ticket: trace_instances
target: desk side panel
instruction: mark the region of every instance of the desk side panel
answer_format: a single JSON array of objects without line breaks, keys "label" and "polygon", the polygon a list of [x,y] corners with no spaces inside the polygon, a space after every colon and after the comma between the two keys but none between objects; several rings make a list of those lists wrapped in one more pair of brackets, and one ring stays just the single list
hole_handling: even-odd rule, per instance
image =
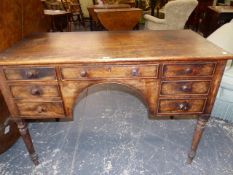
[{"label": "desk side panel", "polygon": [[13,99],[12,95],[10,91],[10,89],[7,84],[4,72],[2,67],[0,67],[0,88],[2,92],[2,94],[4,98],[10,112],[11,116],[11,117],[15,117],[19,116],[19,113],[15,103]]},{"label": "desk side panel", "polygon": [[208,98],[206,105],[206,107],[204,113],[206,114],[210,114],[212,111],[213,106],[217,95],[218,91],[222,78],[222,76],[223,76],[226,64],[227,61],[218,61],[215,71],[214,75],[213,75],[211,87]]}]

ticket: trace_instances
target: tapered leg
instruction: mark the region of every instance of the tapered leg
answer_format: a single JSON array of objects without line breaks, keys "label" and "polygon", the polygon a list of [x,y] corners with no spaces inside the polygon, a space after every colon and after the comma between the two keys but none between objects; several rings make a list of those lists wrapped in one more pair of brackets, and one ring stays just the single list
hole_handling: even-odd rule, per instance
[{"label": "tapered leg", "polygon": [[190,152],[188,154],[188,158],[187,163],[190,164],[192,163],[192,161],[194,158],[196,154],[196,151],[198,147],[200,141],[206,124],[207,123],[210,116],[211,115],[202,115],[204,116],[200,116],[197,121],[196,127],[193,135],[192,143]]},{"label": "tapered leg", "polygon": [[38,157],[35,151],[32,141],[29,131],[27,127],[27,123],[23,120],[17,120],[16,122],[20,133],[22,137],[28,151],[30,155],[31,159],[35,165],[39,165],[39,162]]}]

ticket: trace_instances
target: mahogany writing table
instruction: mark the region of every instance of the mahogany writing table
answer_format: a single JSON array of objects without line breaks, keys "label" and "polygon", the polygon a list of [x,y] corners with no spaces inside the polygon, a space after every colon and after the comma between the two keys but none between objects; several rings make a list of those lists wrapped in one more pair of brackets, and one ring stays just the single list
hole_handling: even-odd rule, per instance
[{"label": "mahogany writing table", "polygon": [[72,118],[75,104],[80,93],[87,88],[93,85],[105,83],[115,83],[127,86],[138,93],[144,100],[148,107],[148,113],[151,118],[155,119],[158,117],[163,118],[169,116],[183,117],[192,115],[197,116],[197,124],[194,133],[190,151],[188,155],[188,160],[190,164],[194,157],[206,123],[209,119],[214,102],[224,70],[227,59],[233,59],[232,55],[219,48],[192,31],[184,30],[177,31],[141,31],[119,32],[87,32],[65,33],[50,33],[36,34],[29,37],[18,43],[11,48],[0,54],[0,88],[11,114],[12,120],[16,121],[20,132],[31,157],[35,165],[39,164],[25,120],[30,119]]}]

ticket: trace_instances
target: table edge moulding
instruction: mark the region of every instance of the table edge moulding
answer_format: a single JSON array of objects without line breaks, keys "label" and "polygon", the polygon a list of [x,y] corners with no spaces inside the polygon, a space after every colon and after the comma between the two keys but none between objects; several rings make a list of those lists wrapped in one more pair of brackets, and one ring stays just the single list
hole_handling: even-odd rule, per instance
[{"label": "table edge moulding", "polygon": [[197,34],[189,30],[181,30],[177,31],[136,31],[96,32],[41,33],[32,35],[24,39],[0,54],[0,88],[10,112],[12,120],[16,122],[27,149],[35,165],[39,164],[38,157],[34,149],[33,143],[27,126],[26,119],[53,119],[57,118],[72,119],[74,106],[80,93],[87,88],[93,85],[105,83],[115,83],[126,86],[135,91],[142,97],[143,101],[147,104],[149,117],[152,119],[161,118],[172,116],[179,118],[195,116],[197,118],[197,122],[192,141],[191,148],[188,154],[188,162],[191,163],[194,157],[204,129],[210,115],[222,77],[227,60],[233,58],[231,54],[214,45]]}]

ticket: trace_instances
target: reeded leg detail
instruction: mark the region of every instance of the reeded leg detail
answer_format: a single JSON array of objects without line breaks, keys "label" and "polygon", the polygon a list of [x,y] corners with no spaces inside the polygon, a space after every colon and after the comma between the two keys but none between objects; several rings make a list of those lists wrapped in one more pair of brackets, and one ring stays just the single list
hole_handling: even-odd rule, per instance
[{"label": "reeded leg detail", "polygon": [[20,133],[22,137],[28,151],[30,155],[30,157],[33,162],[36,166],[39,165],[38,155],[36,154],[32,141],[26,122],[23,120],[17,120],[16,122]]},{"label": "reeded leg detail", "polygon": [[191,149],[188,154],[188,158],[187,163],[190,164],[192,163],[192,161],[194,158],[196,154],[196,151],[198,147],[200,141],[206,124],[207,123],[210,116],[211,115],[207,115],[203,116],[200,116],[197,121],[196,127],[194,132],[192,142]]}]

